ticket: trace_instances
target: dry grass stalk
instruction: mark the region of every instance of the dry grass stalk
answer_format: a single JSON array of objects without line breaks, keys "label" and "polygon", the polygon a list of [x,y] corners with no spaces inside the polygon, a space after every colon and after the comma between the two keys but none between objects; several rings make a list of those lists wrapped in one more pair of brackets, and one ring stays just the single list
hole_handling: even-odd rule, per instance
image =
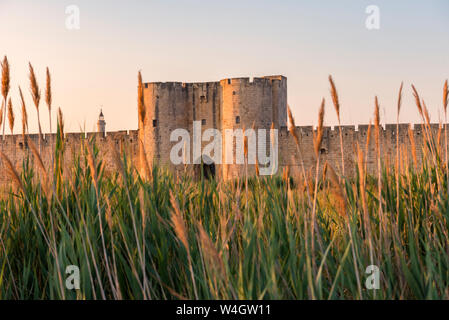
[{"label": "dry grass stalk", "polygon": [[397,118],[399,118],[400,111],[402,103],[402,96],[403,86],[403,82],[401,82],[401,83],[398,96],[397,111]]},{"label": "dry grass stalk", "polygon": [[417,168],[417,163],[418,165],[417,159],[416,146],[414,137],[414,133],[410,126],[409,126],[408,130],[409,140],[410,138],[411,148],[412,156],[415,168],[416,170]]},{"label": "dry grass stalk", "polygon": [[424,100],[423,98],[422,102],[423,110],[424,110],[424,114],[427,126],[428,125],[430,125],[430,116],[428,110],[428,109]]},{"label": "dry grass stalk", "polygon": [[339,127],[340,142],[341,154],[342,169],[343,177],[345,174],[344,153],[343,146],[343,141],[341,124],[340,111],[340,106],[338,94],[335,84],[331,75],[329,75],[329,80],[331,87],[331,95],[333,102],[335,110],[336,110]]},{"label": "dry grass stalk", "polygon": [[31,64],[30,62],[29,65],[29,74],[30,86],[30,90],[35,107],[37,111],[38,123],[40,140],[40,144],[41,146],[42,137],[42,133],[40,121],[39,106],[41,96],[41,92],[38,85],[35,74],[34,69]]},{"label": "dry grass stalk", "polygon": [[325,99],[323,98],[319,111],[317,133],[314,133],[314,145],[316,157],[315,178],[314,195],[312,208],[311,223],[310,227],[311,229],[312,248],[312,252],[314,252],[314,246],[315,240],[314,235],[317,230],[318,242],[321,247],[321,242],[320,235],[318,231],[318,227],[316,221],[316,208],[317,204],[318,184],[319,171],[320,159],[320,149],[322,141],[323,135],[324,110],[325,104]]},{"label": "dry grass stalk", "polygon": [[338,93],[334,82],[331,75],[329,75],[329,80],[331,87],[331,94],[333,102],[337,115],[338,120],[340,121],[340,106],[339,102]]},{"label": "dry grass stalk", "polygon": [[[365,149],[365,152],[368,156],[369,152],[369,147],[371,139],[371,126],[372,128],[371,120],[368,126]],[[367,173],[367,162],[365,162],[365,170]]]},{"label": "dry grass stalk", "polygon": [[142,80],[142,76],[140,70],[138,73],[138,108],[139,120],[142,125],[145,123],[146,112],[144,102],[144,92]]},{"label": "dry grass stalk", "polygon": [[[307,181],[307,177],[305,168],[304,163],[301,147],[299,138],[297,134],[295,122],[289,105],[287,107],[288,117],[290,124],[289,128],[288,129],[290,133],[293,137],[296,145],[300,161],[302,174],[303,178],[303,181]],[[308,188],[308,185],[306,185],[306,188],[309,204],[311,204],[311,195],[310,190],[313,190]]]},{"label": "dry grass stalk", "polygon": [[374,121],[375,131],[376,145],[376,149],[380,157],[380,117],[379,104],[377,96],[375,98],[375,104]]},{"label": "dry grass stalk", "polygon": [[1,62],[2,74],[2,79],[1,83],[2,87],[1,87],[3,99],[6,101],[10,88],[10,68],[7,56],[4,56],[3,62]]},{"label": "dry grass stalk", "polygon": [[50,202],[52,197],[51,186],[48,173],[40,154],[36,146],[32,140],[28,137],[27,138],[27,144],[30,149],[39,168],[42,174],[42,182],[43,190],[46,196],[48,201]]},{"label": "dry grass stalk", "polygon": [[143,174],[145,179],[150,179],[151,177],[152,172],[151,172],[148,161],[146,155],[145,148],[143,143],[142,140],[139,139],[139,143],[140,147],[139,149],[139,153],[141,168],[143,168]]},{"label": "dry grass stalk", "polygon": [[15,120],[15,116],[14,113],[11,99],[9,97],[8,104],[8,116],[9,126],[11,133],[12,135],[13,133]]},{"label": "dry grass stalk", "polygon": [[58,108],[58,116],[57,121],[60,132],[60,137],[63,142],[64,140],[64,121],[62,112],[61,108]]},{"label": "dry grass stalk", "polygon": [[283,176],[282,180],[286,183],[288,183],[289,179],[289,166],[287,166],[283,168]]},{"label": "dry grass stalk", "polygon": [[87,160],[89,167],[91,171],[91,175],[93,180],[94,186],[98,194],[98,185],[97,172],[95,159],[94,157],[92,145],[86,141],[85,143],[87,151]]},{"label": "dry grass stalk", "polygon": [[25,190],[17,172],[9,158],[2,152],[4,151],[0,151],[0,155],[5,165],[7,173],[9,174],[12,179],[12,181],[16,183],[19,188],[25,193]]},{"label": "dry grass stalk", "polygon": [[191,261],[190,248],[189,249],[188,239],[187,228],[182,214],[177,203],[176,199],[171,190],[170,191],[170,199],[173,209],[171,217],[172,226],[178,238],[185,248],[187,252],[188,259],[191,276],[195,297],[197,300],[198,297],[195,280],[194,281],[193,269]]},{"label": "dry grass stalk", "polygon": [[[275,134],[275,127],[274,122],[272,122],[270,130],[270,141],[272,150],[273,150],[278,147],[277,142],[277,137]],[[275,173],[274,171],[276,167],[277,169],[277,164],[275,165],[273,165],[273,171],[271,175],[274,175]],[[277,161],[277,159],[274,159],[274,161]]]},{"label": "dry grass stalk", "polygon": [[323,127],[325,108],[324,110],[325,104],[325,100],[323,97],[319,112],[318,123],[316,134],[314,132],[314,150],[317,157],[318,159],[320,149],[322,142],[324,132]]},{"label": "dry grass stalk", "polygon": [[[256,176],[259,177],[260,173],[259,169],[258,158],[256,154],[255,159],[255,168]],[[256,131],[255,122],[253,122],[252,129],[252,131],[253,129],[255,133]]]},{"label": "dry grass stalk", "polygon": [[19,85],[19,93],[21,101],[22,119],[22,132],[23,138],[27,132],[28,128],[28,117],[26,109],[26,106],[22,91],[20,87]]},{"label": "dry grass stalk", "polygon": [[287,111],[288,113],[288,117],[290,124],[289,128],[288,128],[290,133],[294,139],[295,142],[298,148],[299,148],[299,139],[296,130],[296,125],[289,105]]},{"label": "dry grass stalk", "polygon": [[399,135],[399,119],[400,111],[402,103],[402,98],[403,82],[401,82],[401,83],[398,96],[397,109],[397,114],[396,135],[396,165],[397,169],[396,176],[396,192],[397,192],[396,196],[397,204],[396,209],[398,213],[399,211],[399,186],[400,164],[400,156]]},{"label": "dry grass stalk", "polygon": [[200,241],[202,251],[205,258],[210,268],[215,271],[218,272],[221,277],[221,279],[225,279],[226,277],[224,264],[221,256],[218,252],[216,248],[211,239],[200,222],[197,226],[199,233],[198,237]]},{"label": "dry grass stalk", "polygon": [[419,94],[416,89],[414,85],[412,83],[412,88],[413,94],[415,101],[416,106],[417,106],[419,113],[423,119],[424,121],[424,116],[422,107],[421,102],[421,98],[420,100]]},{"label": "dry grass stalk", "polygon": [[30,89],[33,101],[37,110],[39,110],[39,105],[41,96],[41,92],[38,85],[35,74],[34,69],[31,64],[30,62],[29,64],[29,71]]},{"label": "dry grass stalk", "polygon": [[[246,135],[244,135],[244,155],[245,163],[249,162],[248,161],[248,136]],[[243,132],[245,132],[245,127],[243,127]]]},{"label": "dry grass stalk", "polygon": [[140,204],[141,213],[142,225],[142,229],[145,230],[146,226],[146,222],[147,216],[145,208],[145,205],[144,192],[142,188],[139,191],[138,195]]},{"label": "dry grass stalk", "polygon": [[41,171],[43,175],[45,180],[47,179],[47,171],[41,157],[39,152],[36,146],[32,140],[28,137],[27,138],[27,144],[29,147],[34,156],[34,157],[37,162],[38,166]]},{"label": "dry grass stalk", "polygon": [[447,112],[448,101],[449,93],[448,84],[448,80],[446,80],[443,89],[443,105],[445,113]]},{"label": "dry grass stalk", "polygon": [[449,93],[448,88],[448,80],[446,80],[444,85],[443,88],[443,105],[445,118],[445,122],[444,126],[445,130],[445,153],[446,173],[448,181],[448,186],[449,184],[449,173],[448,154],[448,143],[447,124],[447,115],[448,97]]},{"label": "dry grass stalk", "polygon": [[52,106],[52,100],[51,81],[51,77],[50,72],[48,66],[46,69],[46,97],[45,95],[46,102],[48,109],[49,114],[49,118],[50,134],[52,131],[51,110]]},{"label": "dry grass stalk", "polygon": [[[10,88],[10,70],[9,63],[7,57],[8,56],[4,56],[3,62],[1,62],[2,74],[1,85],[1,89],[3,98],[4,108],[2,108],[2,119],[7,117],[6,116],[6,104],[7,98]],[[6,122],[5,124],[4,122],[3,125],[3,131],[2,135],[4,140]]]},{"label": "dry grass stalk", "polygon": [[326,161],[325,167],[326,175],[330,182],[330,192],[333,197],[334,203],[333,205],[337,213],[342,217],[346,217],[346,200],[340,183],[338,177],[335,172],[332,166]]},{"label": "dry grass stalk", "polygon": [[187,228],[182,214],[180,210],[176,199],[170,189],[170,201],[173,208],[172,214],[171,217],[172,225],[178,238],[188,252],[190,252],[188,241]]},{"label": "dry grass stalk", "polygon": [[366,140],[366,145],[365,149],[366,151],[364,152],[368,153],[369,149],[369,147],[371,140],[371,129],[372,127],[371,120],[368,126]]},{"label": "dry grass stalk", "polygon": [[112,151],[112,155],[113,161],[121,176],[125,181],[126,176],[125,173],[125,169],[122,162],[120,154],[115,145],[111,140],[110,146]]}]

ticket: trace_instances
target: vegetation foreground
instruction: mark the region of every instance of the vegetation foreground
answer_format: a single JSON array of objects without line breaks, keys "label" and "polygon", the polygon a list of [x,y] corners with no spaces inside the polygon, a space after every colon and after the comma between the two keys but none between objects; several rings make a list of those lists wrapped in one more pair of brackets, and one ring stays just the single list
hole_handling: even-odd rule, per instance
[{"label": "vegetation foreground", "polygon": [[[104,177],[101,159],[97,159],[95,149],[86,143],[85,157],[79,157],[65,179],[60,168],[50,178],[43,167],[40,173],[34,173],[25,161],[21,176],[4,160],[17,186],[0,203],[0,299],[7,299],[330,299],[449,299],[448,206],[446,169],[424,163],[418,172],[412,165],[399,180],[399,199],[397,195],[395,173],[384,169],[382,177],[382,206],[380,211],[375,177],[358,174],[357,179],[339,182],[331,168],[319,179],[314,192],[279,177],[256,178],[228,183],[202,179],[194,181],[188,176],[176,178],[154,167],[150,178],[144,180],[124,159],[118,160],[121,169],[112,177]],[[79,266],[81,279],[79,290],[67,290],[65,269],[70,265]],[[377,265],[380,270],[380,290],[367,290],[365,269],[370,265]]]}]

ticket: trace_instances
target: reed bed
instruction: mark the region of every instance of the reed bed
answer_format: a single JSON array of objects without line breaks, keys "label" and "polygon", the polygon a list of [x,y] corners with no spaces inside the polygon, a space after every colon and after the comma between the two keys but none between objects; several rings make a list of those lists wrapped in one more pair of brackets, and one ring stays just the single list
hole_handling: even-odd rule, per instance
[{"label": "reed bed", "polygon": [[[28,141],[36,166],[31,165],[31,159],[25,159],[20,170],[16,169],[6,155],[1,153],[5,174],[9,174],[14,183],[6,196],[0,200],[0,299],[449,299],[449,223],[448,175],[445,159],[446,149],[439,147],[431,131],[426,131],[422,161],[406,158],[404,153],[399,154],[399,162],[407,165],[387,167],[379,155],[378,171],[371,176],[364,163],[368,150],[359,145],[356,156],[357,168],[355,176],[347,177],[326,162],[323,172],[309,182],[288,175],[288,170],[284,170],[284,176],[246,177],[234,181],[194,178],[186,174],[175,176],[163,168],[152,166],[142,176],[125,155],[113,150],[116,172],[106,175],[104,162],[92,140],[85,140],[79,154],[70,165],[64,165],[63,118],[59,110],[55,150],[52,156],[53,166],[46,168],[35,145]],[[80,268],[80,290],[69,290],[66,286],[66,268],[73,265]],[[365,271],[369,265],[377,265],[380,271],[379,290],[370,290],[364,285],[369,276]],[[379,136],[378,101],[376,97],[375,104],[376,155],[382,148]],[[315,137],[315,148],[319,150],[322,134],[319,129]],[[318,116],[321,127],[324,116],[324,99]],[[425,120],[425,107],[417,97],[417,102]],[[298,149],[291,152],[302,152],[297,140]]]}]

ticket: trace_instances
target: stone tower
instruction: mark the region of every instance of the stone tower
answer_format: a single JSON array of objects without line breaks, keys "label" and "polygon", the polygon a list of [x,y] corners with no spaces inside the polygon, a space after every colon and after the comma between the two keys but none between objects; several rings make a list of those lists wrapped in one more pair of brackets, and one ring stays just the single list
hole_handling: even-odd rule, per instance
[{"label": "stone tower", "polygon": [[102,135],[104,136],[106,132],[105,127],[106,127],[106,123],[104,119],[104,116],[102,110],[100,112],[99,118],[97,124],[97,132],[104,134]]},{"label": "stone tower", "polygon": [[[144,121],[139,123],[139,138],[142,142],[149,163],[156,163],[169,168],[174,172],[185,170],[185,165],[174,165],[170,160],[170,151],[177,141],[170,141],[170,136],[174,129],[185,129],[190,133],[189,160],[190,164],[199,162],[197,158],[205,158],[193,151],[194,131],[194,121],[196,126],[201,123],[201,137],[207,129],[218,129],[222,135],[222,161],[214,166],[217,176],[228,179],[241,175],[244,169],[244,165],[236,162],[235,150],[226,152],[225,143],[237,144],[235,138],[231,141],[225,140],[225,130],[251,129],[254,124],[255,129],[270,129],[272,122],[277,129],[286,126],[287,118],[287,79],[282,76],[269,76],[254,79],[244,78],[225,79],[217,82],[191,83],[169,82],[164,83],[158,82],[144,84],[144,102],[146,111]],[[232,164],[224,164],[226,157],[235,159]],[[200,140],[202,149],[210,142]],[[254,165],[249,165],[249,171],[254,172]]]}]

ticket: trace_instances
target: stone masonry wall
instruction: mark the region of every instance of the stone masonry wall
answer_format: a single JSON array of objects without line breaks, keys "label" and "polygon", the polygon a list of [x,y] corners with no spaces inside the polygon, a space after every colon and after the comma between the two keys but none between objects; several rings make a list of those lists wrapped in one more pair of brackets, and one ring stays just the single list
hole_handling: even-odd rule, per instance
[{"label": "stone masonry wall", "polygon": [[[82,145],[85,139],[93,139],[96,146],[99,150],[98,159],[104,160],[106,173],[115,172],[115,167],[112,154],[112,146],[116,146],[117,150],[126,154],[128,159],[138,166],[138,131],[128,131],[108,132],[105,137],[100,133],[65,133],[64,167],[70,168],[76,155],[82,155]],[[0,146],[5,154],[12,162],[19,174],[22,170],[22,164],[25,159],[29,158],[36,172],[40,171],[34,164],[33,156],[29,148],[22,135],[6,135],[2,145],[0,136]],[[46,168],[51,168],[51,159],[55,149],[56,138],[56,134],[49,134],[43,135],[43,143],[39,145],[39,134],[32,134],[28,136],[34,143],[38,149],[40,148],[40,155]],[[0,190],[12,180],[6,172],[4,163],[0,160]]]}]

